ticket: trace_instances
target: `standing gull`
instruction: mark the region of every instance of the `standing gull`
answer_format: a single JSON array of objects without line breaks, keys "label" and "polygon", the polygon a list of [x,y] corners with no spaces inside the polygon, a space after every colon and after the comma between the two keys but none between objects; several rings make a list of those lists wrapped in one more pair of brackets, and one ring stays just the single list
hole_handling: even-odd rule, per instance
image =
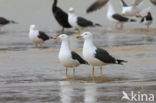
[{"label": "standing gull", "polygon": [[72,51],[71,50],[69,46],[69,42],[68,37],[66,34],[62,34],[60,35],[55,37],[54,39],[61,39],[62,41],[61,48],[60,49],[58,59],[59,57],[60,62],[66,69],[66,76],[68,73],[68,68],[73,68],[73,74],[75,74],[75,68],[79,66],[81,64],[89,64],[79,56],[76,52]]},{"label": "standing gull", "polygon": [[8,20],[2,17],[0,17],[0,27],[4,26],[11,23],[15,24],[17,22],[10,20]]},{"label": "standing gull", "polygon": [[76,16],[74,9],[75,8],[69,8],[68,20],[71,25],[72,25],[76,30],[77,28],[80,34],[80,30],[78,29],[82,28],[89,27],[102,26],[99,24],[93,23],[93,22],[82,17],[80,17]]},{"label": "standing gull", "polygon": [[45,33],[42,31],[37,30],[35,25],[34,24],[30,25],[29,36],[30,40],[32,40],[32,41],[36,46],[37,48],[39,43],[40,46],[42,46],[42,42],[43,43],[48,40],[53,38],[51,37],[50,37]]},{"label": "standing gull", "polygon": [[64,30],[64,28],[71,28],[71,26],[68,21],[68,14],[61,9],[62,8],[57,7],[57,0],[54,0],[53,6],[52,7],[52,11],[54,16],[57,21],[62,27],[62,33]]},{"label": "standing gull", "polygon": [[136,22],[136,20],[135,19],[131,19],[123,16],[115,12],[115,11],[111,3],[108,4],[107,18],[111,21],[112,21],[116,23],[116,28],[118,23],[119,25],[120,23],[120,28],[123,28],[123,24],[127,22]]},{"label": "standing gull", "polygon": [[86,41],[84,41],[83,50],[83,56],[86,61],[93,66],[92,71],[93,76],[94,74],[94,67],[96,66],[100,66],[100,72],[102,72],[102,66],[110,64],[122,64],[122,63],[127,61],[124,60],[120,60],[113,57],[105,50],[100,48],[97,48],[93,43],[93,34],[89,32],[85,32],[82,34],[77,36],[77,38],[82,38]]},{"label": "standing gull", "polygon": [[149,30],[149,26],[151,25],[153,20],[152,16],[150,12],[148,12],[147,15],[142,18],[140,22],[146,25],[148,30]]}]

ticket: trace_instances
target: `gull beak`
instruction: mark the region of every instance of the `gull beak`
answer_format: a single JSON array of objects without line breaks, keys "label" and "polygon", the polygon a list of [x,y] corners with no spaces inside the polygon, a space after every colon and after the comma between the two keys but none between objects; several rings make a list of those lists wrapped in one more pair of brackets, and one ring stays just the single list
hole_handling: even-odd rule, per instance
[{"label": "gull beak", "polygon": [[142,18],[142,16],[140,15],[136,15],[137,18]]},{"label": "gull beak", "polygon": [[82,37],[83,36],[79,35],[75,37],[78,39],[81,39]]},{"label": "gull beak", "polygon": [[60,38],[60,37],[57,36],[53,38],[56,40]]}]

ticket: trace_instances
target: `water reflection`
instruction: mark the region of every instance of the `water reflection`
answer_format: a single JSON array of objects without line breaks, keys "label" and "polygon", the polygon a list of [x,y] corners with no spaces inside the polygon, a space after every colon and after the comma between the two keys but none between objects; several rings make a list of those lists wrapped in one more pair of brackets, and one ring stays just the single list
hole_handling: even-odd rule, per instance
[{"label": "water reflection", "polygon": [[85,88],[84,97],[84,103],[96,103],[97,99],[97,90],[96,92],[97,86],[96,88],[95,83],[93,83],[89,84],[90,85],[83,87]]},{"label": "water reflection", "polygon": [[60,81],[59,83],[61,87],[60,88],[60,92],[61,102],[64,103],[72,103],[73,89],[73,87],[68,85],[70,85],[70,82],[66,81]]}]

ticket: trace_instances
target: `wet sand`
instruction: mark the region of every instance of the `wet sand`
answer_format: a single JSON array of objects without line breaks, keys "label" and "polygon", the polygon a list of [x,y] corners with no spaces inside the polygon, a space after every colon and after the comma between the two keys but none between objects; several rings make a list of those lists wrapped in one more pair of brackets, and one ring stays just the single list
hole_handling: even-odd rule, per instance
[{"label": "wet sand", "polygon": [[[36,24],[38,29],[44,31],[51,36],[55,36],[60,33],[56,32],[62,28],[60,27],[52,16],[51,7],[53,0],[34,0],[30,2],[30,0],[0,0],[0,8],[1,16],[5,17],[11,20],[15,20],[19,24],[4,26],[0,33],[0,103],[121,103],[122,93],[124,91],[130,95],[131,91],[149,94],[154,94],[156,97],[156,20],[153,21],[149,31],[147,31],[145,26],[139,23],[140,19],[137,19],[137,23],[124,24],[124,30],[115,29],[113,24],[106,19],[106,7],[93,13],[86,14],[85,11],[89,5],[96,0],[88,0],[84,2],[84,0],[78,0],[75,4],[75,0],[60,0],[58,5],[66,11],[68,11],[69,6],[76,8],[76,13],[87,18],[103,25],[101,28],[86,28],[80,32],[89,31],[94,32],[94,41],[96,45],[109,51],[114,57],[129,61],[123,65],[110,65],[103,67],[103,74],[100,74],[100,70],[97,66],[93,77],[91,73],[91,66],[86,65],[82,65],[76,69],[76,75],[72,77],[72,69],[69,70],[69,74],[66,76],[64,67],[59,62],[58,57],[58,53],[60,46],[60,41],[51,40],[44,43],[45,48],[34,48],[34,46],[28,37],[29,24]],[[83,40],[78,40],[74,37],[78,34],[72,29],[64,31],[70,36],[71,48],[75,51],[82,55]],[[156,15],[155,8],[149,1],[145,0],[144,7],[151,7],[151,11],[154,18]],[[116,0],[112,0],[112,2],[115,7],[117,12],[121,12],[121,4]]]},{"label": "wet sand", "polygon": [[[90,103],[96,103],[110,102],[121,103],[122,91],[126,91],[128,94],[132,91],[144,93],[151,93],[156,94],[156,74],[155,70],[156,64],[155,65],[156,59],[156,40],[155,29],[151,32],[147,32],[143,34],[142,30],[135,30],[140,32],[139,33],[134,31],[128,30],[124,31],[116,30],[106,30],[92,31],[95,33],[94,40],[97,46],[101,47],[107,50],[114,56],[128,61],[128,63],[121,65],[111,65],[103,67],[103,75],[100,74],[100,69],[96,66],[94,78],[91,74],[91,66],[82,65],[76,69],[76,75],[72,77],[72,68],[66,77],[65,72],[65,68],[59,63],[58,58],[58,52],[60,45],[60,41],[51,40],[45,43],[46,48],[34,48],[34,46],[31,42],[27,37],[27,32],[9,32],[1,33],[0,44],[1,42],[0,51],[0,103],[31,103],[46,103],[50,102],[59,103],[83,103],[81,102]],[[83,40],[79,40],[75,39],[76,33],[70,36],[71,47],[77,52],[81,55],[82,48],[83,44]],[[12,38],[9,41],[8,38]]]}]

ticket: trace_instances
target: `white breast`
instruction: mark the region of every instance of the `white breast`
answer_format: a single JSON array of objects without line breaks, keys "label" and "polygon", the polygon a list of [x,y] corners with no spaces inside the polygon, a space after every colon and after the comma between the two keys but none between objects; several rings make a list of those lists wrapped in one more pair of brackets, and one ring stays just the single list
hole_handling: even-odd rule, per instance
[{"label": "white breast", "polygon": [[73,27],[78,28],[80,27],[77,25],[77,16],[73,14],[69,14],[68,19],[69,22]]}]

